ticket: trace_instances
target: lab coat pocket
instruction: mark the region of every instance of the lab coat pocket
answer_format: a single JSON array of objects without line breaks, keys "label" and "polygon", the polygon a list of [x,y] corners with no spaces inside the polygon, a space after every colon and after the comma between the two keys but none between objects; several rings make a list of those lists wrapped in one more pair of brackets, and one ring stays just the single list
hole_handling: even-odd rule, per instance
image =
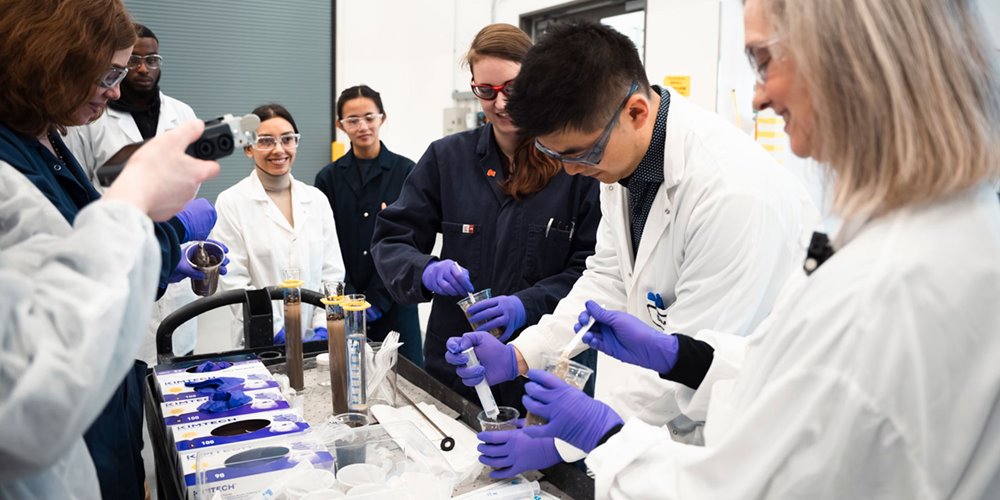
[{"label": "lab coat pocket", "polygon": [[529,225],[525,253],[525,266],[524,276],[531,284],[561,272],[566,268],[567,260],[571,246],[571,231],[552,228],[547,228],[541,225]]},{"label": "lab coat pocket", "polygon": [[479,224],[447,222],[442,221],[442,242],[441,259],[452,259],[465,268],[469,270],[471,280],[475,283],[478,277],[482,259],[483,233],[484,228]]}]

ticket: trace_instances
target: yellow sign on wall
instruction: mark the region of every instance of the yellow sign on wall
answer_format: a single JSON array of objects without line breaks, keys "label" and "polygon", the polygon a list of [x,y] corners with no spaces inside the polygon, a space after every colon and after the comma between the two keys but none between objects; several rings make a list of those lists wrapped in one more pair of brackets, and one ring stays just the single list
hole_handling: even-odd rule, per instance
[{"label": "yellow sign on wall", "polygon": [[666,75],[663,80],[663,85],[672,87],[683,96],[690,97],[690,93],[691,79],[690,75]]}]

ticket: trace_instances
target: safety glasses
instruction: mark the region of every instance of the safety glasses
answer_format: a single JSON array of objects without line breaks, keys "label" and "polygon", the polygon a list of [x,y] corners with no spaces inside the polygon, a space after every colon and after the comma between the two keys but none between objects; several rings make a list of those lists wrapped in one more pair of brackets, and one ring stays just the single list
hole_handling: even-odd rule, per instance
[{"label": "safety glasses", "polygon": [[127,68],[134,70],[139,68],[144,63],[148,69],[157,69],[161,66],[163,59],[159,54],[151,54],[144,56],[132,54],[128,60],[127,64]]},{"label": "safety glasses", "polygon": [[746,55],[757,84],[764,85],[767,80],[767,74],[769,65],[772,59],[780,59],[784,55],[774,50],[774,46],[783,40],[779,37],[775,37],[757,45],[747,46],[745,50]]},{"label": "safety glasses", "polygon": [[491,101],[496,99],[501,91],[506,97],[510,97],[513,90],[513,84],[514,80],[510,80],[500,85],[478,84],[472,83],[470,84],[473,94],[480,99]]},{"label": "safety glasses", "polygon": [[124,79],[128,72],[128,68],[122,67],[112,67],[105,75],[98,80],[98,85],[104,88],[112,88],[118,85]]},{"label": "safety glasses", "polygon": [[258,136],[253,144],[254,149],[262,151],[269,151],[275,148],[279,141],[283,149],[287,150],[292,149],[296,149],[302,134],[296,133],[291,134],[284,134],[278,137],[267,135]]},{"label": "safety glasses", "polygon": [[537,149],[547,156],[565,163],[578,164],[591,167],[595,167],[602,161],[611,133],[617,124],[621,113],[625,108],[630,98],[638,89],[639,85],[638,81],[633,81],[626,96],[614,114],[601,135],[591,147],[589,150],[578,154],[567,155],[563,155],[548,148],[535,139],[534,144]]}]

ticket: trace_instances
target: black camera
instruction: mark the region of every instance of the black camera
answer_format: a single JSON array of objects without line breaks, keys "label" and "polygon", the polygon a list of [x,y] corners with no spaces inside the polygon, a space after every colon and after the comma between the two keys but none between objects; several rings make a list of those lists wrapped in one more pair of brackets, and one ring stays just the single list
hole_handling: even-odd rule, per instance
[{"label": "black camera", "polygon": [[[186,149],[186,153],[194,157],[205,160],[215,160],[232,154],[236,149],[252,145],[256,139],[256,130],[260,123],[260,119],[253,114],[237,117],[228,114],[205,122],[205,129],[200,137]],[[122,148],[97,169],[96,173],[99,183],[103,186],[110,186],[120,173],[133,153],[147,141],[127,145]]]}]

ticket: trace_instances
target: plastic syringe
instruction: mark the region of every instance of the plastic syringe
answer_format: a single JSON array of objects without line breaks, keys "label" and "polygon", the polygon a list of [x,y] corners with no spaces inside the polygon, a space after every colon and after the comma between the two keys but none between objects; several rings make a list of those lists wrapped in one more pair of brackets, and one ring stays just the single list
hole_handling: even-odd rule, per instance
[{"label": "plastic syringe", "polygon": [[[485,378],[475,386],[475,390],[478,396],[484,411],[489,418],[494,419],[499,415],[498,407],[493,395],[487,382]],[[474,348],[470,347],[462,352],[467,355],[469,360],[466,366],[471,368],[480,364],[478,359],[474,352]]]}]

